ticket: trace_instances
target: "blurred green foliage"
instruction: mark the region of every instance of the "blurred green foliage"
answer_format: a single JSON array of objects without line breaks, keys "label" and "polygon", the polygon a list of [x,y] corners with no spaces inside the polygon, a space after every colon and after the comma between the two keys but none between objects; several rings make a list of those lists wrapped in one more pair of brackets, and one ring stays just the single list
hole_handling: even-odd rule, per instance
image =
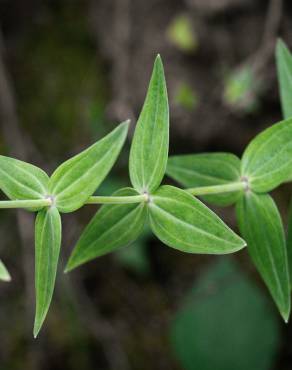
[{"label": "blurred green foliage", "polygon": [[176,316],[171,329],[171,340],[176,354],[185,370],[269,370],[273,364],[279,344],[280,336],[277,318],[272,311],[268,301],[262,293],[239,269],[232,259],[225,258],[208,268],[194,285],[183,306]]},{"label": "blurred green foliage", "polygon": [[181,14],[175,17],[170,24],[167,30],[167,36],[170,42],[174,44],[178,48],[185,52],[192,52],[196,50],[198,46],[198,39],[193,27],[191,18],[187,15]]},{"label": "blurred green foliage", "polygon": [[259,103],[258,98],[259,88],[259,84],[254,73],[250,65],[246,65],[238,69],[231,71],[226,77],[224,83],[223,99],[226,104],[231,108],[237,111],[245,113],[249,113],[255,111],[258,107]]},{"label": "blurred green foliage", "polygon": [[186,110],[190,111],[194,111],[197,107],[199,103],[199,98],[197,94],[188,83],[184,82],[178,86],[175,96],[175,103],[179,106]]}]

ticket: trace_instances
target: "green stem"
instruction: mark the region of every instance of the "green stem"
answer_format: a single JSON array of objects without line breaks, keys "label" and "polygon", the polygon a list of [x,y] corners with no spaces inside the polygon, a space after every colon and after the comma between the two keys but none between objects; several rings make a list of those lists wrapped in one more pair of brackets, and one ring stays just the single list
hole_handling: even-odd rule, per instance
[{"label": "green stem", "polygon": [[[195,196],[224,193],[232,192],[246,189],[247,185],[243,180],[239,182],[234,182],[220,185],[208,186],[185,189],[186,191]],[[126,196],[91,196],[84,204],[121,204],[138,203],[147,202],[149,198],[147,194],[140,194],[142,195]],[[34,208],[47,207],[52,205],[52,199],[48,198],[49,199],[29,200],[14,200],[0,201],[0,208]]]},{"label": "green stem", "polygon": [[247,186],[246,182],[242,181],[237,182],[227,183],[226,184],[210,186],[199,187],[186,189],[185,190],[191,194],[195,196],[224,193],[233,192],[241,190],[245,190]]},{"label": "green stem", "polygon": [[148,198],[147,194],[141,194],[143,195],[125,196],[92,196],[87,200],[85,204],[122,204],[135,203],[139,203],[144,202],[148,200]]},{"label": "green stem", "polygon": [[10,208],[37,208],[41,207],[50,206],[52,203],[51,199],[40,199],[36,200],[16,200],[0,201],[0,209],[3,208],[7,209]]}]

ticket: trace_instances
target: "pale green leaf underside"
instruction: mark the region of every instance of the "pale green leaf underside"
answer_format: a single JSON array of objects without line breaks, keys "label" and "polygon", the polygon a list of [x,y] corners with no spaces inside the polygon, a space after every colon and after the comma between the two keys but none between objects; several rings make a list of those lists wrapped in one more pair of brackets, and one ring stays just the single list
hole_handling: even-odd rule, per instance
[{"label": "pale green leaf underside", "polygon": [[290,52],[285,44],[281,39],[277,43],[276,53],[277,71],[278,80],[280,93],[282,112],[285,119],[292,116],[292,56]]},{"label": "pale green leaf underside", "polygon": [[133,187],[140,192],[146,191],[151,192],[157,189],[161,182],[165,173],[167,163],[169,139],[169,113],[167,91],[162,62],[159,55],[155,62],[153,71],[146,98],[135,130],[130,153],[129,166],[130,176]]},{"label": "pale green leaf underside", "polygon": [[248,177],[252,189],[257,192],[267,192],[275,188],[281,183],[286,181],[292,177],[292,143],[291,139],[292,135],[292,118],[290,118],[273,125],[265,130],[254,138],[248,146],[243,155],[242,160],[242,175]]},{"label": "pale green leaf underside", "polygon": [[[86,262],[122,247],[132,242],[138,237],[142,230],[146,218],[147,212],[145,203],[140,203],[136,204],[115,204],[102,206],[85,229],[72,253],[65,271],[68,271]],[[129,188],[124,188],[114,193],[113,196],[125,196],[138,195],[136,190]]]},{"label": "pale green leaf underside", "polygon": [[149,205],[149,215],[151,228],[156,236],[167,245],[179,250],[190,253],[219,254],[231,253],[239,250],[245,246],[245,242],[238,236],[213,212],[201,202],[183,190],[170,186],[162,186],[152,196]]},{"label": "pale green leaf underside", "polygon": [[242,235],[246,240],[248,244],[248,249],[252,259],[267,286],[283,317],[287,322],[290,312],[290,291],[289,276],[286,247],[283,227],[280,215],[276,206],[272,198],[267,194],[255,194],[250,192],[237,203],[236,211],[239,225]]},{"label": "pale green leaf underside", "polygon": [[34,328],[34,336],[36,337],[44,321],[48,311],[52,297],[54,288],[61,241],[61,220],[60,215],[56,207],[52,207],[41,211],[37,214],[35,228],[35,278],[36,300],[36,308]]},{"label": "pale green leaf underside", "polygon": [[0,280],[7,282],[11,280],[11,277],[7,269],[1,260],[0,261]]},{"label": "pale green leaf underside", "polygon": [[31,164],[12,158],[0,155],[0,188],[10,199],[15,200],[40,199],[48,194],[48,183],[49,179],[46,173],[39,168]]},{"label": "pale green leaf underside", "polygon": [[56,205],[60,212],[71,212],[81,207],[85,202],[94,192],[104,179],[114,164],[126,139],[129,121],[125,121],[109,134],[79,154],[68,160],[58,167],[51,177],[49,185],[51,194],[55,196],[56,201]]},{"label": "pale green leaf underside", "polygon": [[[240,180],[240,159],[234,155],[229,153],[205,153],[203,154],[193,154],[173,156],[169,158],[166,172],[168,176],[172,178],[185,187],[189,188],[205,186],[220,185]],[[239,190],[238,192],[234,192],[204,196],[201,197],[207,202],[221,206],[226,206],[235,203],[241,193]]]}]

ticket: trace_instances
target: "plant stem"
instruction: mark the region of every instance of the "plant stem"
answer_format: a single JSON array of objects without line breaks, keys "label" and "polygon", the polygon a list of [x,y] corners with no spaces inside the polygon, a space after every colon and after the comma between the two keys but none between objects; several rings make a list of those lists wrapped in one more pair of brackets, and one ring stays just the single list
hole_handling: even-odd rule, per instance
[{"label": "plant stem", "polygon": [[240,181],[238,182],[226,183],[226,184],[210,186],[198,187],[186,189],[185,190],[191,194],[195,196],[224,193],[233,192],[241,190],[245,190],[248,184],[244,181]]},{"label": "plant stem", "polygon": [[[185,189],[186,191],[195,196],[224,193],[232,192],[246,189],[247,185],[246,181],[239,181],[220,185],[208,186]],[[147,202],[149,198],[147,194],[140,194],[142,195],[126,196],[91,196],[84,204],[123,204],[138,203]],[[29,200],[14,200],[0,201],[0,209],[7,208],[25,208],[23,209],[32,208],[47,207],[52,205],[52,199],[46,198],[47,199]]]},{"label": "plant stem", "polygon": [[139,203],[144,202],[148,200],[148,198],[147,194],[141,194],[143,195],[125,196],[92,196],[87,200],[85,204],[120,204]]},{"label": "plant stem", "polygon": [[14,200],[0,201],[0,208],[6,208],[4,209],[13,208],[36,208],[41,207],[50,206],[52,203],[51,199],[39,199],[35,200]]}]

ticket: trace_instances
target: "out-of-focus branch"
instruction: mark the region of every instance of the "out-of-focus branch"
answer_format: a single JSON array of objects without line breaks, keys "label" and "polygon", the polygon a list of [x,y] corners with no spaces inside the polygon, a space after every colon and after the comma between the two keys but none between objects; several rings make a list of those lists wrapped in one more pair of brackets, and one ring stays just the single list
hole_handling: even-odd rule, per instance
[{"label": "out-of-focus branch", "polygon": [[[112,63],[111,81],[113,100],[108,109],[111,118],[122,120],[126,118],[134,119],[135,115],[129,102],[129,90],[124,87],[128,84],[131,59],[131,48],[130,44],[131,36],[131,0],[116,0],[110,1],[104,0],[101,2],[90,0],[90,21],[98,46],[103,45],[103,50]],[[102,9],[106,8],[112,6],[113,19],[111,23],[111,33],[105,27],[101,27],[98,21],[102,16]]]},{"label": "out-of-focus branch", "polygon": [[270,59],[273,55],[279,27],[281,22],[282,16],[283,0],[270,0],[269,5],[267,10],[263,33],[261,41],[261,45],[255,54],[254,54],[248,58],[248,61],[243,63],[244,64],[246,63],[251,64],[255,74],[260,73],[264,68]]},{"label": "out-of-focus branch", "polygon": [[[101,346],[110,370],[128,370],[131,368],[129,362],[128,357],[123,348],[120,338],[119,330],[107,319],[99,312],[99,309],[92,301],[85,289],[82,280],[82,275],[80,270],[66,276],[67,278],[62,279],[62,283],[57,284],[57,295],[63,294],[64,289],[70,296],[75,309],[81,321],[89,332]],[[80,229],[80,225],[77,224],[76,218],[70,217],[70,219],[64,220],[63,225],[64,230],[63,245],[73,245],[73,240],[76,236],[75,232],[71,231]],[[60,265],[64,266],[62,259],[60,256]]]},{"label": "out-of-focus branch", "polygon": [[[4,62],[4,41],[1,31],[0,34],[0,126],[4,141],[8,148],[9,154],[14,156],[23,160],[28,160],[29,156],[29,152],[27,150],[26,141],[20,127],[17,114],[15,99],[10,78]],[[23,263],[25,278],[26,299],[27,313],[30,320],[33,314],[34,290],[34,261],[33,250],[34,240],[33,236],[34,220],[33,215],[27,212],[21,211],[17,211],[17,219],[23,254]]]},{"label": "out-of-focus branch", "polygon": [[[113,325],[110,322],[100,315],[97,307],[93,307],[93,305],[82,285],[78,274],[71,274],[75,276],[72,289],[70,289],[74,301],[75,307],[78,312],[79,316],[89,331],[101,345],[109,366],[113,370],[129,370],[130,366],[128,358],[121,345],[120,342],[117,331]],[[68,285],[69,281],[67,281]]]}]

